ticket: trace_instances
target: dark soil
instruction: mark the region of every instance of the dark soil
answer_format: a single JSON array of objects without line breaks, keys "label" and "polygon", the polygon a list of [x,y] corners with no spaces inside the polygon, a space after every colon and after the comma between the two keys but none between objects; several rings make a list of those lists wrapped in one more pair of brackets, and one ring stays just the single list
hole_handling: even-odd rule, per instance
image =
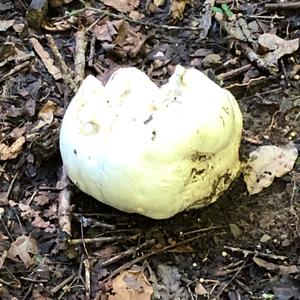
[{"label": "dark soil", "polygon": [[[66,28],[54,27],[55,22],[69,20],[64,14],[83,7],[80,1],[49,8],[44,20],[34,28],[25,19],[30,2],[2,0],[0,4],[0,20],[14,20],[14,24],[0,31],[0,143],[10,146],[21,137],[25,137],[25,144],[0,162],[0,299],[151,299],[140,290],[140,296],[113,298],[115,292],[114,279],[127,270],[142,272],[154,290],[152,299],[300,299],[300,164],[299,157],[291,173],[275,180],[271,186],[258,194],[250,196],[241,175],[217,202],[205,208],[181,213],[170,219],[159,221],[117,211],[81,193],[75,186],[71,186],[71,205],[67,218],[71,219],[71,233],[65,232],[59,207],[63,187],[61,183],[62,165],[58,148],[59,128],[65,109],[75,92],[65,73],[59,80],[45,66],[32,41],[34,37],[55,61],[57,68],[62,67],[53,54],[48,35],[52,36],[70,72],[74,72],[75,34],[97,22],[101,25],[123,18],[121,13],[96,1],[90,1],[89,6],[109,10],[116,15],[89,15],[83,11],[74,15],[77,19]],[[145,15],[144,20],[149,24],[126,23],[122,28],[114,22],[118,37],[92,39],[96,32],[91,29],[86,33],[85,74],[93,74],[105,82],[114,70],[122,66],[135,66],[144,71],[158,84],[165,82],[178,64],[196,67],[227,88],[236,96],[244,117],[244,128],[240,158],[245,159],[250,152],[261,145],[283,145],[292,140],[300,151],[300,84],[296,70],[300,63],[299,49],[278,59],[278,72],[273,72],[249,59],[245,49],[250,47],[256,54],[255,42],[243,41],[231,36],[213,17],[207,37],[201,37],[198,31],[193,29],[203,12],[203,1],[192,1],[185,9],[182,19],[172,19],[169,13],[171,3],[167,1],[160,9],[152,11],[142,0],[136,11]],[[268,9],[265,5],[273,1],[226,1],[234,14],[238,14],[248,24],[253,21],[259,23],[258,32],[252,33],[254,40],[259,34],[271,32],[287,40],[300,38],[300,23],[296,9]],[[219,75],[251,63],[249,70],[221,80]],[[210,54],[218,54],[221,62],[213,62],[204,60]],[[136,35],[145,40],[140,48],[136,46]],[[156,60],[155,54],[162,52],[162,59]],[[127,37],[121,40],[121,29]],[[174,29],[161,25],[178,26]]]}]

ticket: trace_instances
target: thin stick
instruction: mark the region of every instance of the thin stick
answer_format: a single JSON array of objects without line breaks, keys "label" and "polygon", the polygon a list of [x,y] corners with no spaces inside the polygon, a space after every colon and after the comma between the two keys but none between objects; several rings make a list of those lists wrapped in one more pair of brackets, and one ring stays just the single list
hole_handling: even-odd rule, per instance
[{"label": "thin stick", "polygon": [[50,34],[46,34],[46,37],[48,41],[50,47],[56,60],[59,62],[63,75],[63,77],[65,81],[67,86],[69,86],[71,90],[75,92],[77,91],[77,87],[75,82],[72,77],[72,73],[65,62],[53,38]]},{"label": "thin stick", "polygon": [[91,262],[87,259],[86,258],[83,262],[83,264],[85,268],[85,281],[86,295],[86,299],[90,299],[91,285],[90,268],[91,268],[90,263]]},{"label": "thin stick", "polygon": [[50,293],[53,295],[59,291],[61,289],[65,287],[67,283],[68,283],[74,279],[76,275],[74,274],[71,275],[60,283],[60,284],[50,290]]},{"label": "thin stick", "polygon": [[244,256],[248,256],[249,255],[263,257],[272,259],[277,260],[286,260],[287,258],[286,256],[282,256],[274,254],[268,254],[261,252],[248,250],[234,247],[224,246],[224,249],[231,250],[229,251],[235,252],[239,252],[243,254]]},{"label": "thin stick", "polygon": [[59,200],[58,211],[59,223],[61,228],[63,232],[66,232],[68,236],[71,236],[71,232],[70,207],[70,197],[71,193],[69,189],[69,183],[70,183],[65,170],[66,169],[62,168],[62,174],[60,179],[60,183],[61,181],[63,185],[63,188],[59,194]]},{"label": "thin stick", "polygon": [[132,247],[129,249],[123,252],[122,252],[115,256],[101,263],[100,262],[101,267],[105,267],[113,263],[115,263],[120,260],[133,254],[145,247],[154,244],[155,240],[153,239],[148,241],[147,241],[138,247]]},{"label": "thin stick", "polygon": [[253,64],[249,64],[242,66],[233,70],[228,71],[228,72],[217,75],[217,79],[220,80],[226,80],[230,78],[234,77],[251,69],[252,65]]},{"label": "thin stick", "polygon": [[269,10],[295,10],[300,9],[300,1],[296,1],[298,2],[285,2],[271,3],[267,3],[265,4],[265,8]]},{"label": "thin stick", "polygon": [[72,239],[67,242],[71,245],[75,245],[83,243],[88,244],[98,243],[101,242],[101,243],[106,242],[111,242],[124,239],[124,237],[100,237],[96,238],[90,238],[76,239]]},{"label": "thin stick", "polygon": [[82,27],[75,35],[76,40],[75,51],[74,66],[75,64],[75,83],[78,87],[79,86],[83,80],[85,76],[85,62],[86,64],[85,58],[85,54],[87,46],[87,41],[84,29]]}]

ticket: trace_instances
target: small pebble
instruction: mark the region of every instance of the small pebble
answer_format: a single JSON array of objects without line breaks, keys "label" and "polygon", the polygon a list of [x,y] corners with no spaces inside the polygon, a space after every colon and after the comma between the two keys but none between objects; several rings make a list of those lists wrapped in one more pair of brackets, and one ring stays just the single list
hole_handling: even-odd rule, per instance
[{"label": "small pebble", "polygon": [[228,255],[228,253],[224,251],[222,251],[222,255],[223,257],[227,257]]},{"label": "small pebble", "polygon": [[261,243],[265,243],[271,240],[271,236],[267,234],[265,234],[261,237],[260,241]]}]

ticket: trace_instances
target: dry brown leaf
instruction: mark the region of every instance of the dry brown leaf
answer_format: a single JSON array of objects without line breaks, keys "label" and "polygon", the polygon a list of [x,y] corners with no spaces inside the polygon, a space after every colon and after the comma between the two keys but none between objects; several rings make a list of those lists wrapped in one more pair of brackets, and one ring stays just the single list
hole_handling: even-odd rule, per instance
[{"label": "dry brown leaf", "polygon": [[123,22],[119,23],[118,34],[113,43],[115,44],[114,51],[119,54],[118,55],[122,57],[126,57],[127,54],[131,57],[135,57],[139,52],[142,48],[147,38],[147,37],[137,30],[131,26],[128,22],[122,21]]},{"label": "dry brown leaf", "polygon": [[200,296],[204,296],[209,294],[208,293],[206,289],[204,287],[201,282],[197,282],[195,288],[195,294]]},{"label": "dry brown leaf", "polygon": [[38,115],[38,117],[42,119],[45,123],[50,124],[51,124],[54,118],[54,113],[56,112],[57,108],[57,104],[54,102],[50,100],[48,100],[39,112]]},{"label": "dry brown leaf", "polygon": [[298,151],[294,143],[290,142],[290,143],[284,146],[280,147],[271,145],[269,146],[263,146],[259,147],[254,151],[250,153],[248,161],[244,165],[242,170],[247,187],[250,194],[255,194],[260,192],[264,188],[270,186],[273,181],[275,177],[280,177],[292,170],[293,166],[298,155]]},{"label": "dry brown leaf", "polygon": [[16,20],[11,19],[13,20],[0,20],[0,32],[2,31],[6,31],[9,27],[13,26],[13,25],[15,21]]},{"label": "dry brown leaf", "polygon": [[37,204],[42,206],[49,203],[50,199],[49,200],[49,195],[48,193],[44,193],[42,192],[40,193],[36,196],[34,197],[33,201]]},{"label": "dry brown leaf", "polygon": [[242,41],[253,43],[253,39],[252,32],[249,30],[247,21],[244,18],[233,15],[230,20],[224,22],[223,24],[224,28],[230,37],[231,38],[236,39]]},{"label": "dry brown leaf", "polygon": [[124,13],[128,13],[134,10],[139,4],[139,0],[102,0],[103,3],[108,6],[112,7],[118,11]]},{"label": "dry brown leaf", "polygon": [[30,237],[25,235],[20,235],[11,245],[11,246],[8,251],[7,257],[11,259],[16,259],[14,258],[19,257],[27,268],[33,265],[35,261],[34,262],[34,257],[38,252],[38,250],[36,242],[33,238]]},{"label": "dry brown leaf", "polygon": [[31,42],[35,50],[41,59],[48,71],[53,77],[56,80],[58,80],[62,78],[62,74],[59,68],[57,68],[54,64],[54,60],[49,56],[48,52],[45,51],[39,41],[35,38],[30,38],[30,42]]},{"label": "dry brown leaf", "polygon": [[[98,25],[94,26],[93,30],[92,30],[94,34],[97,39],[97,40],[111,42],[112,40],[112,35],[110,31],[109,30],[107,23],[100,25]],[[116,31],[115,34],[117,33]]]},{"label": "dry brown leaf", "polygon": [[265,52],[267,52],[265,55],[261,56],[262,61],[263,60],[267,67],[277,69],[278,58],[279,59],[283,56],[289,54],[291,54],[296,51],[299,47],[299,38],[291,40],[285,40],[281,38],[274,34],[266,33],[265,34],[261,34],[258,39],[258,41],[259,45],[263,48]]},{"label": "dry brown leaf", "polygon": [[28,217],[32,218],[31,217],[35,216],[36,212],[30,205],[24,204],[20,202],[21,203],[17,203],[17,205],[21,211],[21,216],[25,218]]},{"label": "dry brown leaf", "polygon": [[36,214],[35,217],[35,219],[31,222],[32,226],[39,228],[46,228],[50,227],[50,222],[48,221],[44,221],[40,216]]},{"label": "dry brown leaf", "polygon": [[172,0],[170,10],[170,14],[172,19],[175,20],[181,20],[183,18],[183,14],[187,3],[190,2],[187,0]]},{"label": "dry brown leaf", "polygon": [[153,293],[153,289],[147,280],[142,271],[125,271],[115,278],[112,282],[112,293],[109,295],[108,300],[150,300]]},{"label": "dry brown leaf", "polygon": [[259,267],[262,267],[268,270],[269,271],[277,272],[280,274],[294,274],[299,272],[299,268],[297,266],[293,265],[289,266],[283,265],[279,265],[269,262],[257,257],[254,257],[253,260]]},{"label": "dry brown leaf", "polygon": [[24,204],[22,203],[18,203],[18,207],[20,208],[21,212],[21,216],[22,218],[31,219],[29,220],[33,219],[33,221],[31,221],[32,226],[40,228],[46,228],[50,227],[50,223],[49,221],[45,221],[40,217],[41,213],[39,210],[35,210],[29,205]]},{"label": "dry brown leaf", "polygon": [[22,147],[25,142],[25,138],[22,136],[21,136],[10,146],[5,145],[7,144],[1,143],[0,146],[0,160],[8,160],[15,159],[22,151]]},{"label": "dry brown leaf", "polygon": [[285,40],[281,38],[274,34],[268,33],[264,33],[259,36],[258,41],[259,45],[264,48],[265,51],[272,51],[279,50],[282,52],[280,57],[277,58],[279,58],[285,54],[290,54],[298,49],[299,45],[299,39],[287,40]]}]

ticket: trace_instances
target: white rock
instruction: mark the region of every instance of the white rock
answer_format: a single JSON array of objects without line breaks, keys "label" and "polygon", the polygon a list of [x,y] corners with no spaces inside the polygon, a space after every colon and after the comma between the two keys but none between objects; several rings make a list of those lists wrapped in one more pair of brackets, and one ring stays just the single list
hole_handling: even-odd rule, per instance
[{"label": "white rock", "polygon": [[203,207],[215,201],[223,191],[227,189],[239,171],[240,165],[238,154],[242,128],[242,116],[237,103],[231,93],[221,88],[202,73],[194,69],[186,69],[178,65],[168,83],[159,88],[142,72],[135,68],[121,68],[113,74],[105,87],[94,77],[88,75],[67,109],[63,120],[60,135],[60,148],[64,166],[70,178],[82,191],[107,204],[124,211],[137,213],[156,219],[168,218],[185,209]]}]

